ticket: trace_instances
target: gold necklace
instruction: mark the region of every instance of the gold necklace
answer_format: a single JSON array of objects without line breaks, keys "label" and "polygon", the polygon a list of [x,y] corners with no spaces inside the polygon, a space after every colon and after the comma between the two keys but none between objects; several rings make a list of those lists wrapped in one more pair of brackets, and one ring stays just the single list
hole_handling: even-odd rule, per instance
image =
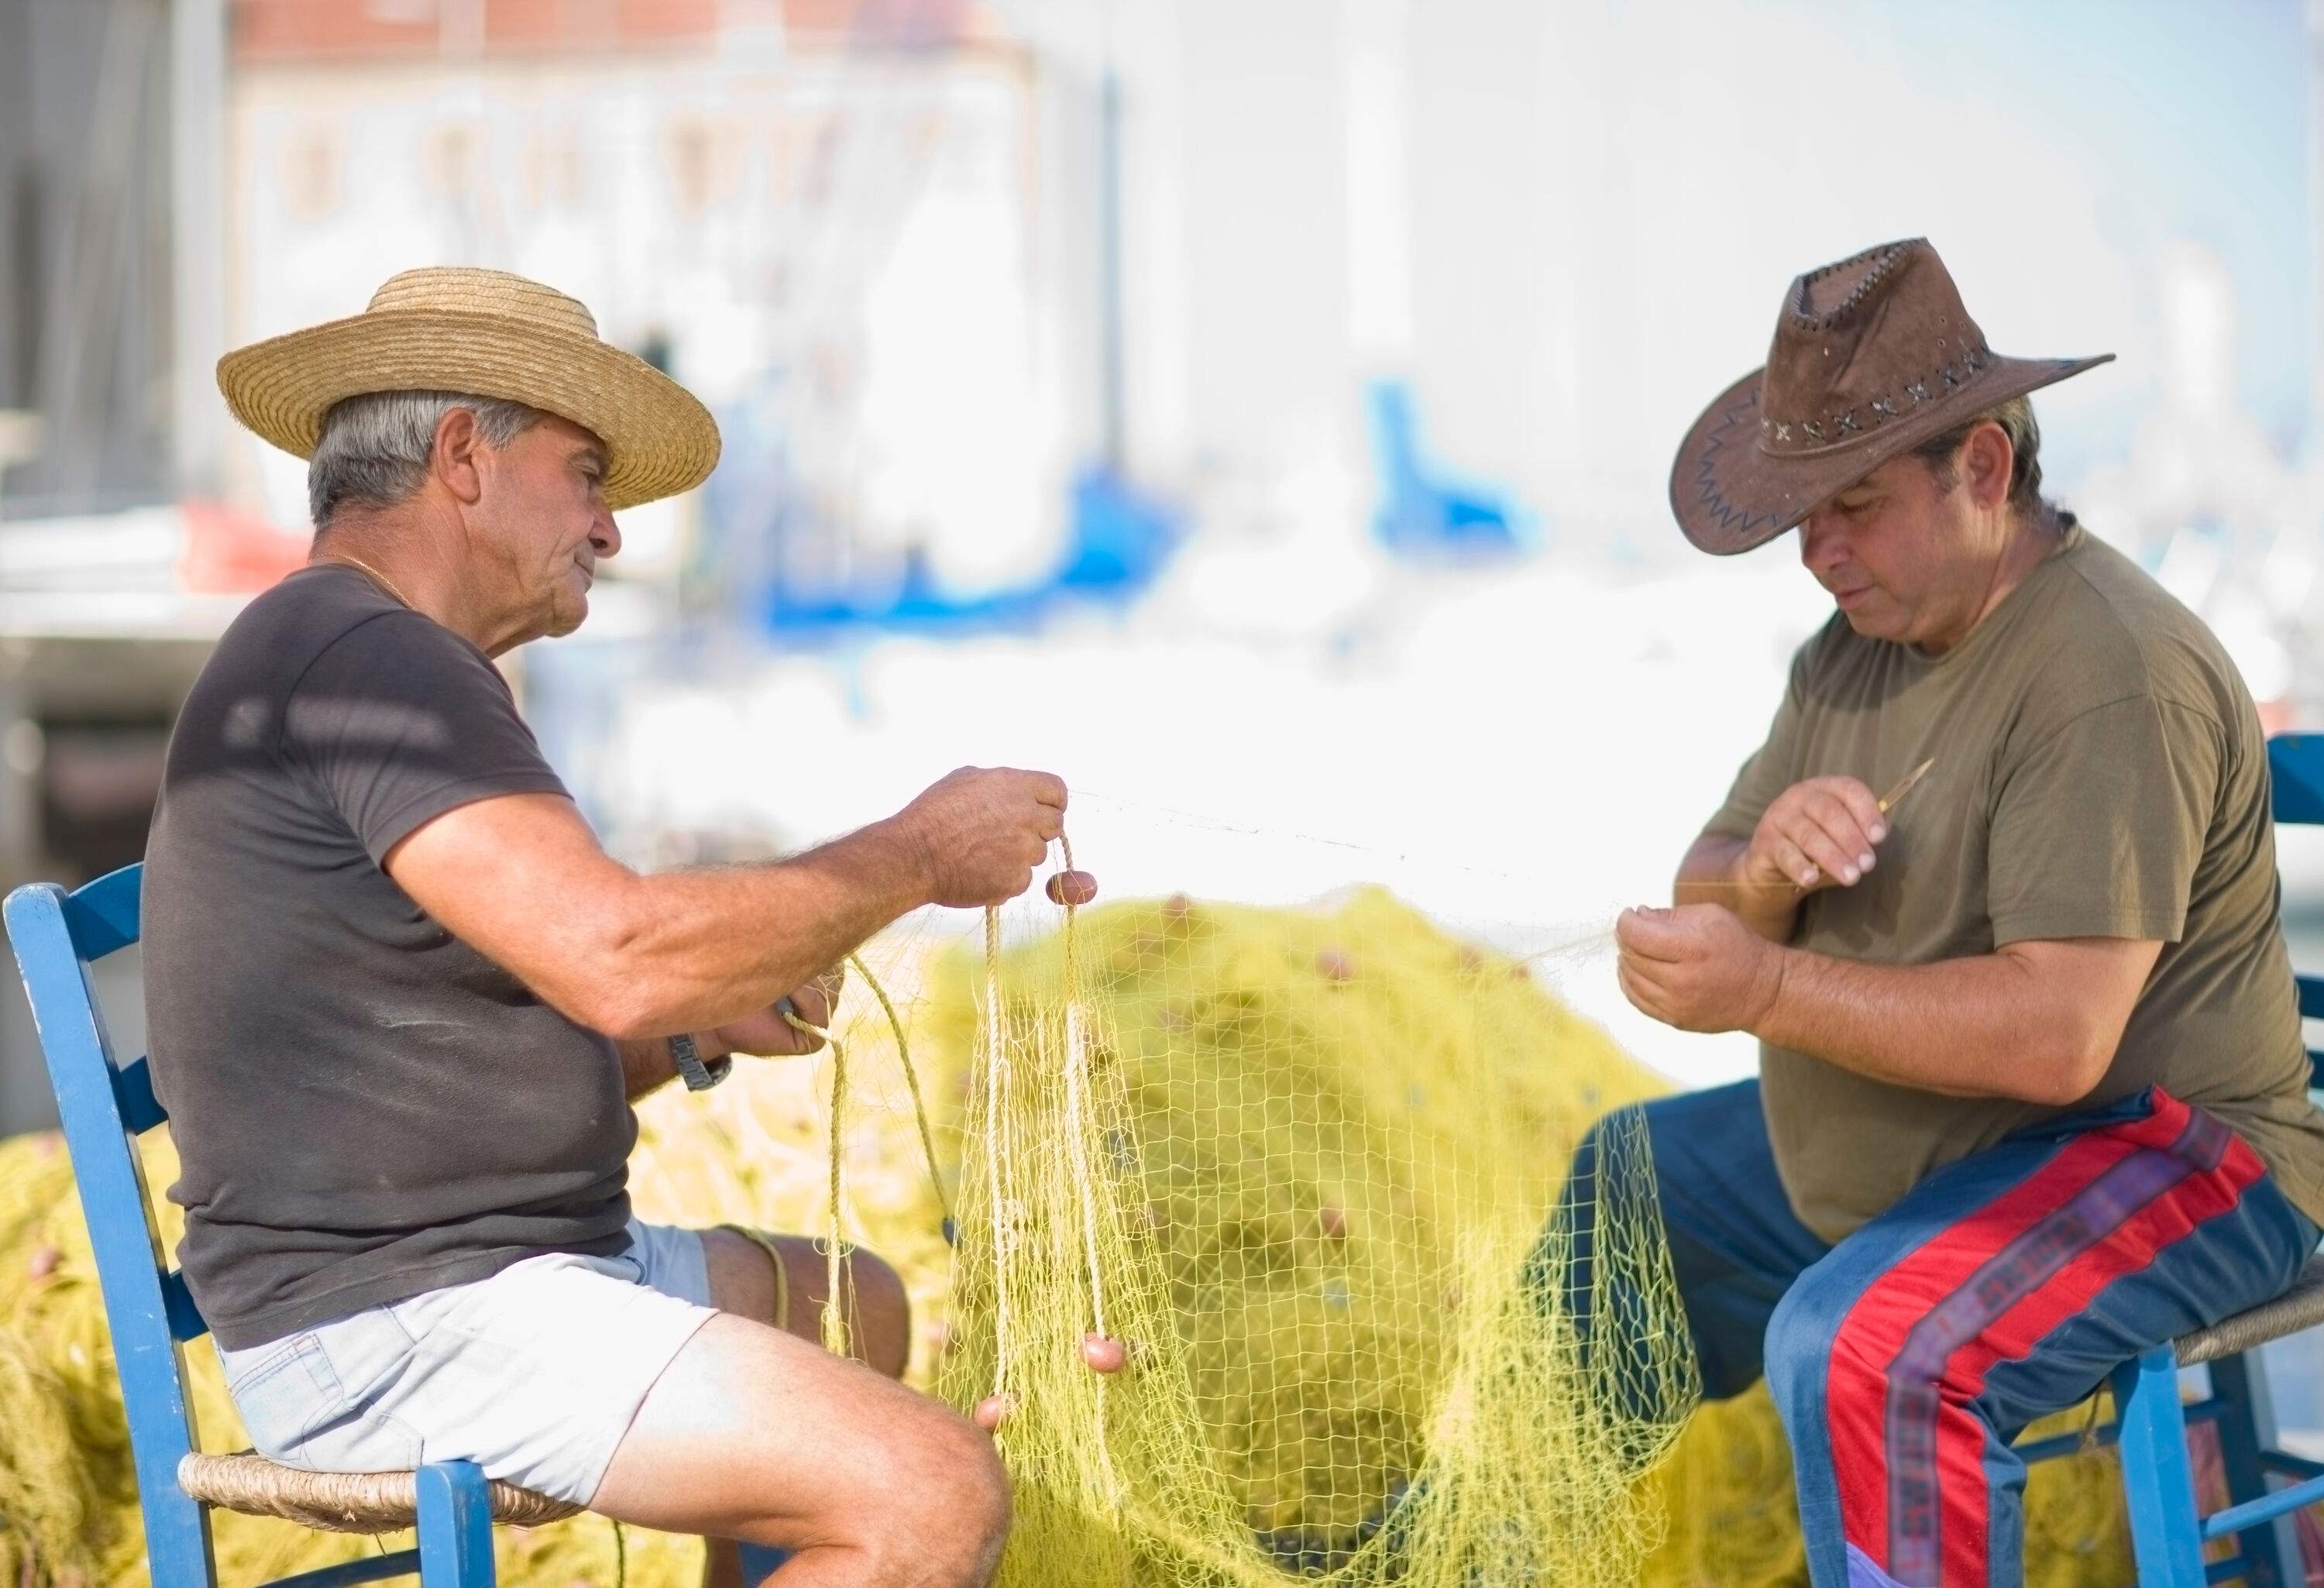
[{"label": "gold necklace", "polygon": [[417,612],[416,604],[383,573],[369,564],[350,555],[337,552],[325,554],[313,559],[320,563],[335,563],[354,568],[370,577],[401,605]]}]

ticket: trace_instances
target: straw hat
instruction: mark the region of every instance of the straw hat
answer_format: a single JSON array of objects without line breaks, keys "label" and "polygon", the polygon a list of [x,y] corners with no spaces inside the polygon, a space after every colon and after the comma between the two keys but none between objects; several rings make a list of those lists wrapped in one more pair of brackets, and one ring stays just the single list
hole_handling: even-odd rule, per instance
[{"label": "straw hat", "polygon": [[1886,244],[1796,278],[1788,290],[1766,363],[1731,385],[1698,419],[1678,450],[1669,495],[1682,531],[1700,549],[1721,556],[1748,550],[1803,522],[1815,509],[1894,457],[2011,399],[2085,371],[2115,356],[2023,359],[1995,354],[1969,314],[1940,256],[1924,238]]},{"label": "straw hat", "polygon": [[600,339],[593,315],[576,300],[521,276],[481,268],[432,267],[402,272],[384,282],[360,315],[314,326],[228,353],[217,363],[217,383],[235,416],[255,434],[297,457],[312,457],[324,416],[333,404],[353,395],[392,391],[443,391],[512,401],[557,415],[594,433],[608,449],[605,500],[616,511],[689,489],[708,475],[721,453],[717,424],[696,398],[646,362]]}]

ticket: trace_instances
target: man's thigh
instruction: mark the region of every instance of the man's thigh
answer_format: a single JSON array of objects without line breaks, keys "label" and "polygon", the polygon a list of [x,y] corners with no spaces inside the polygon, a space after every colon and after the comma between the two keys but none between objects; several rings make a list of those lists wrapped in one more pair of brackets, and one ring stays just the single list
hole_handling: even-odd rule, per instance
[{"label": "man's thigh", "polygon": [[1775,1307],[1798,1276],[1831,1249],[1794,1214],[1777,1172],[1761,1105],[1757,1080],[1654,1100],[1641,1106],[1656,1190],[1677,1284],[1701,1362],[1706,1395],[1714,1400],[1740,1394],[1762,1376],[1765,1330]]},{"label": "man's thigh", "polygon": [[927,1534],[924,1547],[942,1547],[936,1536],[981,1514],[995,1537],[1005,1520],[1005,1490],[991,1440],[943,1403],[914,1392],[861,1362],[831,1355],[798,1335],[722,1311],[694,1335],[654,1382],[588,1503],[592,1510],[655,1528],[736,1539],[796,1552],[826,1548],[872,1553]]},{"label": "man's thigh", "polygon": [[1971,1397],[2005,1437],[2037,1417],[2077,1404],[2115,1367],[2148,1348],[2270,1299],[2290,1285],[2317,1242],[2316,1227],[2286,1200],[2252,1149],[2215,1116],[2153,1088],[2137,1098],[2055,1121],[1939,1168],[1834,1250],[1784,1308],[1786,1322],[1821,1342],[1842,1341],[1865,1360]]}]

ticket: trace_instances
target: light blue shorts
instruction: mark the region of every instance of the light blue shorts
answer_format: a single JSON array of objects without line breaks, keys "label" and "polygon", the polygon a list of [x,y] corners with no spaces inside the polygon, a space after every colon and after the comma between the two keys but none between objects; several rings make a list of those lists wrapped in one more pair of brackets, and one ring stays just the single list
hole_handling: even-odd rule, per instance
[{"label": "light blue shorts", "polygon": [[632,1222],[627,1251],[605,1259],[558,1253],[523,1260],[483,1280],[441,1288],[373,1308],[244,1351],[219,1351],[230,1391],[255,1450],[284,1465],[331,1472],[410,1470],[425,1462],[461,1459],[478,1463],[488,1475],[561,1500],[587,1505],[650,1386],[713,1312],[700,1233]]}]

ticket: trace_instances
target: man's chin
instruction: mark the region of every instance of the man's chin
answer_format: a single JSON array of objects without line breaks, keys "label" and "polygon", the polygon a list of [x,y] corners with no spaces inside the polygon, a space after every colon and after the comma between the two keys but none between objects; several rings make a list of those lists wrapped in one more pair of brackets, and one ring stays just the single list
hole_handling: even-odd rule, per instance
[{"label": "man's chin", "polygon": [[1883,614],[1864,605],[1854,607],[1841,606],[1837,609],[1854,632],[1861,637],[1880,640],[1894,640],[1897,638],[1894,613]]},{"label": "man's chin", "polygon": [[570,603],[560,603],[553,611],[549,623],[545,632],[545,637],[562,638],[573,633],[582,625],[588,614],[588,596],[584,593],[572,598]]}]

